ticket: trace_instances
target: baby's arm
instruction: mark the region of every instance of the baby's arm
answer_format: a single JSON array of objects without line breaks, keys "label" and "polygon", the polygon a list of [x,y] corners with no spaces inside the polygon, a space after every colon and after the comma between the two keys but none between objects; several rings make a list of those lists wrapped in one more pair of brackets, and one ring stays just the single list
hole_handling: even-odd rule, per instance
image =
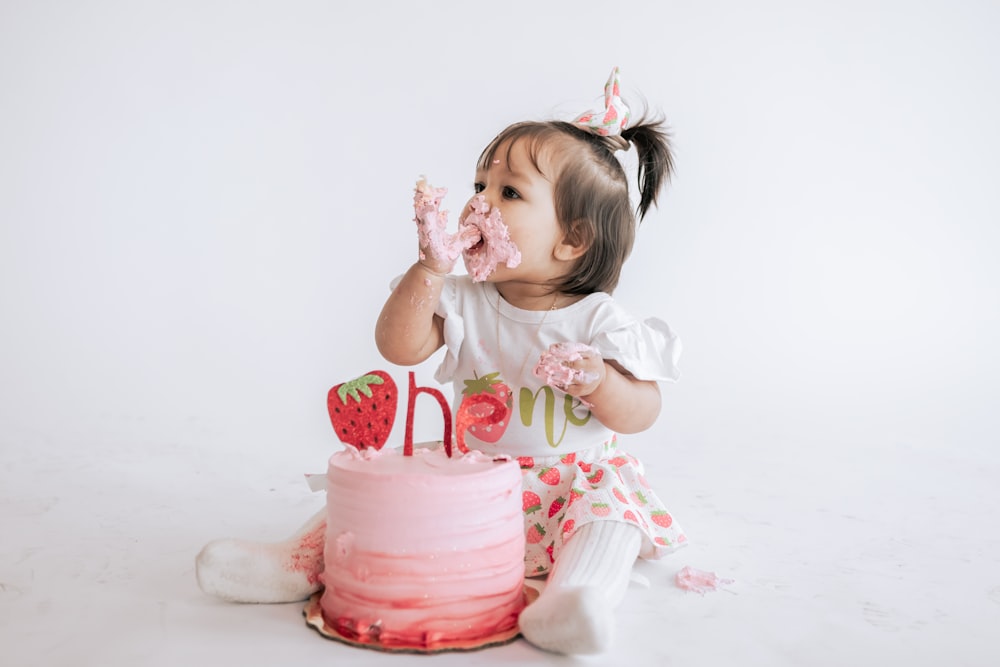
[{"label": "baby's arm", "polygon": [[376,344],[383,357],[392,364],[409,366],[421,363],[443,345],[443,319],[435,313],[444,283],[444,275],[451,271],[461,250],[460,241],[446,231],[448,212],[439,210],[446,188],[434,188],[422,177],[414,189],[414,207],[420,258],[404,275],[385,303],[376,325],[375,334]]},{"label": "baby's arm", "polygon": [[661,407],[661,397],[657,382],[640,380],[618,368],[614,362],[601,361],[605,371],[603,379],[596,388],[587,393],[580,393],[581,399],[590,403],[590,411],[597,419],[611,430],[624,434],[641,432],[651,427],[658,417]]},{"label": "baby's arm", "polygon": [[443,319],[435,313],[445,278],[417,261],[404,275],[387,300],[376,323],[375,334],[376,345],[384,358],[391,363],[404,366],[416,365],[425,360],[444,344]]}]

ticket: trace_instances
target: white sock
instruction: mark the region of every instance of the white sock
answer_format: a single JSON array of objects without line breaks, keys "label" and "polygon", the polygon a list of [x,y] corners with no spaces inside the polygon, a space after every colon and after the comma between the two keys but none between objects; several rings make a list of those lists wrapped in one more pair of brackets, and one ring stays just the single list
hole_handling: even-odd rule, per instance
[{"label": "white sock", "polygon": [[271,603],[302,601],[320,589],[319,575],[323,569],[323,555],[326,521],[326,508],[316,514],[292,537],[285,541],[272,543],[230,539],[216,540],[206,545],[196,558],[196,576],[200,587],[206,593],[232,602]]},{"label": "white sock", "polygon": [[625,597],[632,568],[641,546],[641,534],[638,528],[627,523],[604,521],[590,523],[577,530],[563,547],[541,595],[520,614],[519,623],[522,635],[534,645],[553,652],[565,654],[586,654],[601,653],[610,647],[614,634],[614,610]]}]

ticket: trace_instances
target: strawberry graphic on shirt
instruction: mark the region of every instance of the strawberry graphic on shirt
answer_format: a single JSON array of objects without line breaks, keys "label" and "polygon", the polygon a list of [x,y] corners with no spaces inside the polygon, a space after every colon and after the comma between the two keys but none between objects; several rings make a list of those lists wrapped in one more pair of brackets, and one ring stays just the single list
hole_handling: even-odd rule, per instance
[{"label": "strawberry graphic on shirt", "polygon": [[482,442],[496,443],[506,431],[513,406],[513,397],[510,388],[500,377],[500,372],[493,372],[464,381],[463,397],[456,415],[457,429],[464,439],[464,434],[470,434]]},{"label": "strawberry graphic on shirt", "polygon": [[328,392],[327,402],[331,423],[339,439],[346,444],[362,450],[371,447],[380,450],[387,441],[395,419],[398,397],[397,387],[391,377],[383,371],[372,371],[362,376],[335,386]]}]

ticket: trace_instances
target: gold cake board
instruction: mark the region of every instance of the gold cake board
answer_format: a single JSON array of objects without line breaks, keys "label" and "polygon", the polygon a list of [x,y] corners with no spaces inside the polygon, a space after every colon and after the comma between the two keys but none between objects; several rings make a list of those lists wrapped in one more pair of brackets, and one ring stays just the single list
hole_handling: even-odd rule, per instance
[{"label": "gold cake board", "polygon": [[[506,644],[515,640],[520,634],[518,626],[475,640],[447,641],[441,642],[432,648],[420,646],[399,645],[387,646],[371,642],[364,642],[344,636],[334,628],[327,624],[321,610],[320,601],[323,591],[321,590],[309,598],[303,610],[307,625],[311,626],[323,636],[353,646],[387,652],[424,654],[446,652],[472,651]],[[538,591],[529,586],[524,586],[524,592],[526,605],[534,601],[538,596]]]}]

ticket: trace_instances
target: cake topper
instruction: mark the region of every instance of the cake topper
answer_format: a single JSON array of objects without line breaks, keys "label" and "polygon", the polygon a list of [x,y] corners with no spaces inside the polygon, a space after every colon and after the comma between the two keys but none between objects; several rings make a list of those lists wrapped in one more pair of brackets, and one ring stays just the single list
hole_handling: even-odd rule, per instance
[{"label": "cake topper", "polygon": [[361,451],[368,448],[381,449],[388,440],[395,419],[398,397],[397,385],[385,371],[375,370],[352,380],[336,385],[328,391],[327,404],[331,422],[339,440]]},{"label": "cake topper", "polygon": [[[398,402],[397,385],[385,371],[374,370],[352,380],[336,385],[328,391],[327,405],[331,423],[339,439],[346,444],[360,450],[371,448],[379,451],[389,439],[395,419]],[[465,430],[495,424],[507,416],[510,408],[492,396],[485,397],[478,403],[488,403],[489,409],[471,414],[467,411],[460,414],[457,432],[453,433],[451,410],[443,393],[436,388],[416,386],[415,373],[409,372],[409,379],[406,422],[403,451],[404,456],[413,456],[413,429],[416,397],[422,393],[432,396],[441,408],[444,424],[443,446],[448,457],[452,456],[456,444],[459,451],[466,454],[469,450],[464,441]]]},{"label": "cake topper", "polygon": [[[415,410],[415,403],[417,395],[421,393],[426,393],[434,397],[442,410],[444,425],[444,434],[443,441],[446,454],[449,458],[453,456],[452,433],[452,419],[451,412],[446,399],[442,392],[430,387],[417,387],[415,380],[415,374],[410,371],[407,411],[407,418],[403,452],[404,456],[413,456],[413,426]],[[460,451],[464,453],[468,451],[463,442],[459,447]]]}]

